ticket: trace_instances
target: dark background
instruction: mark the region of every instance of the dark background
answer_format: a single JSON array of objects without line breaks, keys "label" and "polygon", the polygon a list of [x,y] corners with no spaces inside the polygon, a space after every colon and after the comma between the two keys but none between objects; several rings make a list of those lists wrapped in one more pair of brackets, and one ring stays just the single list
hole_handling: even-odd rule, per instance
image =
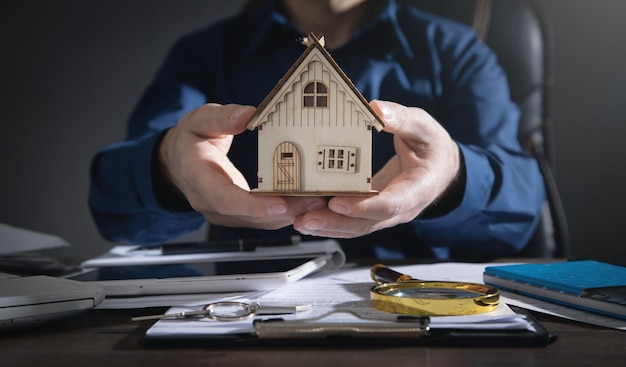
[{"label": "dark background", "polygon": [[[15,0],[3,3],[0,13],[0,117],[0,222],[61,236],[73,245],[73,255],[82,258],[96,255],[112,245],[100,237],[92,221],[87,207],[88,169],[91,158],[98,149],[123,138],[127,116],[171,45],[181,35],[238,10],[244,0],[231,0],[224,2],[193,0],[61,0],[57,1]],[[556,72],[553,94],[553,117],[556,133],[556,175],[569,220],[574,256],[578,258],[592,258],[626,265],[626,248],[622,235],[626,202],[625,178],[626,136],[626,21],[626,0],[542,0],[542,4],[554,28]]]}]

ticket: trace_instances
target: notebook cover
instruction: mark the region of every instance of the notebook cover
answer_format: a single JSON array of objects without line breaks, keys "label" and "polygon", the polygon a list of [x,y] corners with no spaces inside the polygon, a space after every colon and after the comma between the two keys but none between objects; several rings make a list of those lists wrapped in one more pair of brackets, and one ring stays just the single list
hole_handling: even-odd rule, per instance
[{"label": "notebook cover", "polygon": [[626,267],[590,260],[582,261],[557,262],[549,263],[507,265],[497,266],[489,266],[485,268],[485,274],[545,288],[551,289],[575,295],[580,295],[584,289],[617,286],[626,286]]}]

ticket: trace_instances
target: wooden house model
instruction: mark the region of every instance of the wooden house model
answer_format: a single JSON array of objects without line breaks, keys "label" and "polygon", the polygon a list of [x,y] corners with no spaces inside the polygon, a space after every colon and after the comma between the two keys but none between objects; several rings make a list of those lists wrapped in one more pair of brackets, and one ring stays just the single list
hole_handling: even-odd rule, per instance
[{"label": "wooden house model", "polygon": [[306,43],[308,47],[259,106],[245,126],[251,130],[258,129],[258,188],[252,191],[253,194],[290,195],[371,195],[377,193],[371,189],[372,165],[372,127],[379,131],[385,126],[383,122],[324,47],[323,41],[310,34]]}]

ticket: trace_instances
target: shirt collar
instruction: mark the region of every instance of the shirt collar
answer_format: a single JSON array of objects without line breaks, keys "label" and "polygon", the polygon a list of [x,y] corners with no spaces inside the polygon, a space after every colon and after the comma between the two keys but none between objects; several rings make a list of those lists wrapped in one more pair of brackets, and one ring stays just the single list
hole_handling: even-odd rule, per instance
[{"label": "shirt collar", "polygon": [[271,28],[277,26],[284,27],[293,27],[287,18],[284,14],[280,0],[263,1],[263,4],[250,11],[250,15],[253,19],[254,23],[257,23],[255,30],[251,35],[251,38],[248,44],[247,51],[250,54],[254,52],[269,36]]},{"label": "shirt collar", "polygon": [[398,19],[398,15],[402,11],[396,0],[385,0],[380,2],[379,13],[357,31],[353,39],[360,37],[367,37],[366,33],[371,31],[385,38],[385,43],[389,44],[393,42],[397,42],[398,46],[402,49],[409,58],[413,58],[413,52],[409,45],[408,39],[403,31]]},{"label": "shirt collar", "polygon": [[412,50],[409,44],[408,38],[402,29],[397,17],[400,12],[402,11],[396,1],[397,0],[388,0],[387,4],[381,14],[378,18],[380,23],[388,25],[392,29],[391,35],[393,35],[405,53],[408,58],[412,59],[414,55]]},{"label": "shirt collar", "polygon": [[[253,53],[270,35],[272,27],[280,27],[284,29],[289,29],[295,33],[302,33],[299,29],[287,19],[282,8],[281,0],[271,0],[256,8],[249,12],[255,21],[251,24],[257,23],[255,30],[252,34],[247,48],[247,53]],[[408,57],[413,58],[413,53],[410,47],[406,36],[402,30],[397,19],[398,7],[396,0],[382,0],[380,3],[379,14],[374,17],[367,23],[359,29],[355,35],[357,37],[368,30],[377,28],[383,26],[389,27],[391,31],[389,34],[395,38]],[[378,2],[380,0],[373,0]]]}]

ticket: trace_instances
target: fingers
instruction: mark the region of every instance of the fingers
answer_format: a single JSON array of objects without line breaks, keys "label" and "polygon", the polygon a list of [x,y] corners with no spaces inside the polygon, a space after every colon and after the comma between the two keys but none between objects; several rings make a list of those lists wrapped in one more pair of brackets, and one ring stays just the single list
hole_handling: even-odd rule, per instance
[{"label": "fingers", "polygon": [[[330,200],[327,208],[308,212],[302,216],[297,218],[294,224],[294,228],[303,234],[329,237],[346,238],[356,237],[412,220],[424,208],[413,206],[416,201],[406,197],[413,191],[410,180],[401,180],[396,186],[383,191],[376,196],[362,197],[335,197]],[[399,185],[405,185],[404,189]]]},{"label": "fingers", "polygon": [[316,197],[299,197],[257,196],[232,185],[224,185],[212,195],[210,204],[213,212],[223,215],[237,217],[248,218],[255,222],[261,223],[265,221],[272,221],[285,219],[289,219],[289,224],[292,224],[296,216],[301,215],[309,211],[327,207],[325,199]]},{"label": "fingers", "polygon": [[[260,196],[252,195],[249,191],[234,184],[223,175],[210,175],[203,184],[196,186],[202,189],[199,193],[195,191],[193,197],[189,198],[193,208],[203,214],[209,222],[220,225],[266,229],[277,229],[293,224],[296,217],[308,211],[326,207],[326,199],[318,197],[298,197]],[[207,187],[214,188],[209,191],[203,188]]]},{"label": "fingers", "polygon": [[179,125],[192,133],[203,136],[210,136],[233,135],[239,134],[245,130],[245,124],[255,111],[255,108],[251,106],[245,106],[233,104],[226,105],[212,104],[206,104],[189,112],[181,118]]},{"label": "fingers", "polygon": [[386,121],[385,131],[394,134],[394,147],[403,170],[409,167],[420,167],[426,170],[428,174],[419,175],[423,178],[430,178],[435,187],[432,191],[435,195],[439,195],[447,188],[457,175],[461,166],[461,160],[458,146],[445,129],[429,114],[421,108],[413,107],[406,107],[396,103],[383,101],[372,101],[371,105]]},{"label": "fingers", "polygon": [[385,228],[395,225],[394,219],[386,221],[379,221],[361,218],[353,218],[337,214],[327,209],[323,209],[317,211],[309,212],[299,217],[297,217],[293,225],[294,229],[305,235],[311,235],[323,237],[342,238],[354,238]]},{"label": "fingers", "polygon": [[295,215],[289,213],[289,206],[283,198],[272,196],[253,196],[239,171],[235,169],[230,161],[220,163],[204,163],[204,170],[199,164],[196,168],[195,176],[188,176],[186,195],[192,207],[203,215],[211,222],[215,224],[272,229],[275,225],[270,224],[280,222],[282,227],[291,223]]},{"label": "fingers", "polygon": [[414,139],[421,141],[427,141],[432,134],[432,131],[435,127],[440,128],[440,126],[433,117],[421,108],[413,107],[408,107],[392,102],[375,100],[369,103],[373,109],[384,119],[385,123],[384,131],[392,134]]},{"label": "fingers", "polygon": [[277,197],[256,197],[245,191],[235,186],[226,186],[218,190],[212,198],[209,209],[205,211],[201,211],[208,221],[214,224],[229,226],[237,226],[266,229],[277,229],[292,224],[294,220],[295,216],[290,214],[288,206],[284,199]]}]

